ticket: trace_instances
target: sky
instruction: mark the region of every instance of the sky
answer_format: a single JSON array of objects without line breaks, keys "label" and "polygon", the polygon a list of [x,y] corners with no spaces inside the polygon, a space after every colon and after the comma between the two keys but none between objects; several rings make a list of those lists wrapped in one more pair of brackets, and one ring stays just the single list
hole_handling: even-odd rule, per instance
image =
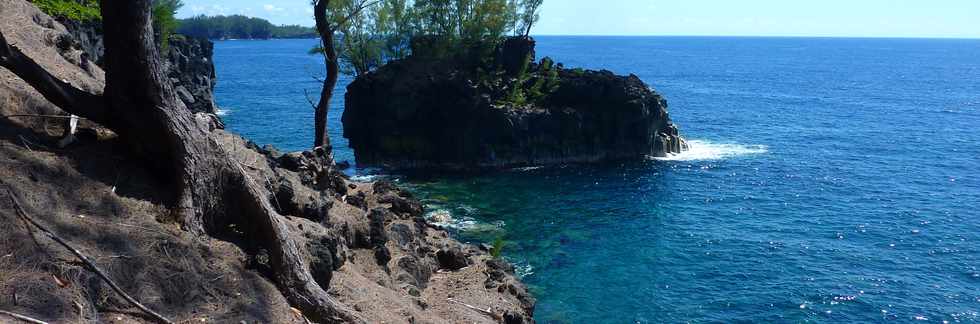
[{"label": "sky", "polygon": [[[542,10],[541,20],[532,33],[536,35],[723,36],[809,36],[832,37],[915,37],[980,38],[980,0],[671,0],[545,0]],[[185,5],[178,14],[181,18],[196,15],[237,14],[265,18],[275,24],[296,24],[309,26],[313,24],[312,11],[308,0],[184,0]]]}]

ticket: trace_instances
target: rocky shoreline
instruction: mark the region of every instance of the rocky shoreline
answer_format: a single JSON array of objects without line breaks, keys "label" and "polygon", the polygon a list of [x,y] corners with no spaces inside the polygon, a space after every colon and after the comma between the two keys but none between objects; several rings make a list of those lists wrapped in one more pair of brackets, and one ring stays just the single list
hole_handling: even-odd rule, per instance
[{"label": "rocky shoreline", "polygon": [[[140,160],[128,154],[114,133],[92,122],[81,122],[77,143],[56,149],[62,124],[38,118],[1,118],[0,123],[0,184],[22,203],[24,209],[88,255],[138,301],[178,322],[219,322],[308,323],[303,314],[292,307],[278,286],[269,252],[257,245],[247,229],[253,225],[241,220],[211,225],[208,240],[185,230],[175,216],[182,211],[166,204],[163,181]],[[424,206],[409,193],[388,182],[354,182],[339,172],[330,158],[321,151],[279,154],[223,130],[218,119],[203,108],[196,119],[227,154],[242,167],[275,209],[319,287],[366,323],[533,323],[534,300],[506,262],[492,257],[486,249],[461,243],[423,218]],[[5,191],[0,194],[0,242],[0,308],[52,322],[97,322],[148,323],[73,256],[46,238],[22,226]],[[101,93],[105,75],[65,28],[24,0],[0,0],[0,31],[22,51],[57,78],[94,93]],[[0,116],[60,115],[65,114],[7,69],[0,67]],[[207,69],[210,60],[196,60],[193,53],[209,53],[210,46],[202,42],[175,46],[177,79],[186,77],[196,86],[213,87],[213,67]],[[203,74],[187,75],[186,71],[211,71]]]},{"label": "rocky shoreline", "polygon": [[345,137],[349,139],[358,163],[400,169],[432,168],[461,170],[594,162],[664,156],[679,153],[688,148],[667,111],[667,101],[636,76],[618,76],[609,71],[569,69],[546,58],[533,64],[535,55],[533,39],[511,38],[498,47],[494,65],[501,71],[497,74],[488,73],[471,62],[459,62],[458,58],[431,58],[418,55],[394,62],[359,77],[348,86],[343,120]]}]

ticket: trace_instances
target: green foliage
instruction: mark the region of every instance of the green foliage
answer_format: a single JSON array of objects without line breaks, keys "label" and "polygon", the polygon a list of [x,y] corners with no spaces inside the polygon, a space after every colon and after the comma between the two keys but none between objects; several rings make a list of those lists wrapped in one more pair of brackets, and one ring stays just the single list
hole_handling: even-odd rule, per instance
[{"label": "green foliage", "polygon": [[[331,29],[338,34],[333,45],[344,72],[353,75],[363,74],[389,61],[401,59],[411,55],[435,58],[463,57],[472,62],[491,63],[494,50],[507,34],[519,26],[526,31],[537,21],[539,8],[543,0],[380,0],[373,2],[362,0],[334,0],[329,3],[326,14]],[[521,98],[521,93],[513,93],[515,98]],[[322,53],[322,48],[310,52]]]},{"label": "green foliage", "polygon": [[381,54],[383,60],[394,60],[406,58],[410,52],[410,39],[413,34],[413,21],[415,16],[411,6],[408,0],[382,0],[375,8],[373,15],[374,20],[367,23],[373,23],[373,31],[380,38],[383,47]]},{"label": "green foliage", "polygon": [[152,6],[153,26],[156,38],[162,51],[166,51],[169,45],[169,40],[177,28],[179,22],[175,17],[177,10],[183,6],[182,0],[154,0]]},{"label": "green foliage", "polygon": [[44,12],[51,16],[68,18],[69,19],[82,22],[96,20],[101,20],[101,15],[98,0],[31,0],[31,2]]},{"label": "green foliage", "polygon": [[543,80],[545,80],[543,85],[545,93],[549,94],[557,91],[560,86],[559,71],[559,67],[555,65],[554,61],[549,57],[544,57],[539,66],[539,72],[542,76]]},{"label": "green foliage", "polygon": [[272,31],[271,38],[316,38],[317,34],[314,28],[310,27],[303,26],[297,25],[282,25],[278,26],[273,26]]},{"label": "green foliage", "polygon": [[533,57],[529,54],[524,60],[513,81],[510,88],[510,92],[505,102],[518,106],[524,106],[528,101],[528,97],[525,92],[524,86],[528,81],[530,77],[528,71],[532,58]]},{"label": "green foliage", "polygon": [[516,0],[417,0],[412,8],[414,18],[413,29],[413,37],[426,36],[436,40],[417,44],[432,46],[428,48],[419,48],[413,44],[413,51],[423,51],[435,56],[445,56],[461,53],[466,56],[481,55],[487,55],[494,47],[516,25],[518,16]]},{"label": "green foliage", "polygon": [[350,75],[361,75],[379,66],[383,63],[385,44],[377,17],[380,6],[375,5],[375,10],[362,10],[362,4],[357,1],[340,1],[345,6],[340,10],[345,13],[343,20],[338,22],[338,31],[342,36],[339,42],[337,53],[341,63],[341,72]]},{"label": "green foliage", "polygon": [[[266,20],[259,18],[249,17],[241,15],[221,16],[207,16],[202,15],[180,20],[177,32],[188,36],[213,39],[267,39],[273,37],[276,32],[276,27]],[[280,26],[279,34],[285,34],[287,31],[303,33],[302,27],[298,26]],[[312,29],[306,29],[307,34],[313,36]]]},{"label": "green foliage", "polygon": [[540,8],[543,3],[543,0],[521,0],[521,11],[519,15],[519,20],[518,27],[519,25],[518,35],[528,37],[531,29],[540,19]]},{"label": "green foliage", "polygon": [[529,71],[531,62],[530,55],[515,77],[506,95],[498,104],[516,106],[522,106],[531,103],[539,103],[547,98],[547,96],[557,91],[560,86],[559,67],[555,65],[554,61],[548,57],[543,58],[533,71]]},{"label": "green foliage", "polygon": [[490,253],[493,258],[496,259],[500,258],[502,256],[502,252],[506,244],[505,240],[504,240],[503,236],[498,236],[492,243]]}]

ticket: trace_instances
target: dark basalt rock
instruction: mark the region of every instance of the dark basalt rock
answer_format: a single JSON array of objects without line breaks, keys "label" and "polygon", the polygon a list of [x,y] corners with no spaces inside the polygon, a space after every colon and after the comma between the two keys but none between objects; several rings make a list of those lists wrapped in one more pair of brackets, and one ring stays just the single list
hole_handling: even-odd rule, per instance
[{"label": "dark basalt rock", "polygon": [[213,55],[213,43],[207,39],[190,38],[176,35],[169,40],[169,45],[164,55],[166,59],[164,64],[169,76],[174,83],[175,90],[180,98],[191,111],[197,113],[201,112],[212,114],[218,113],[213,91],[216,81],[216,74],[212,59]]},{"label": "dark basalt rock", "polygon": [[[214,114],[218,112],[214,97],[214,87],[216,83],[216,75],[212,59],[213,55],[213,44],[210,40],[186,37],[182,35],[174,35],[168,42],[168,49],[160,51],[168,76],[174,84],[178,96],[192,112]],[[72,46],[77,47],[86,53],[85,59],[97,65],[102,67],[105,50],[101,21],[80,22],[61,17],[57,19],[72,37]]]},{"label": "dark basalt rock", "polygon": [[[343,120],[345,137],[349,139],[358,164],[384,166],[397,169],[414,168],[474,169],[635,159],[679,153],[687,147],[667,113],[667,101],[634,75],[619,76],[607,71],[569,70],[547,61],[529,66],[527,82],[519,83],[514,59],[534,56],[533,40],[517,38],[505,41],[494,55],[501,74],[488,74],[480,70],[461,70],[458,58],[440,59],[413,57],[393,62],[359,77],[348,86]],[[512,87],[523,87],[556,75],[558,85],[542,90],[544,94],[524,102],[508,99]]]},{"label": "dark basalt rock", "polygon": [[436,253],[436,257],[442,269],[454,270],[458,270],[468,266],[469,264],[469,260],[463,251],[457,246],[453,246],[438,250]]},{"label": "dark basalt rock", "polygon": [[503,323],[508,324],[517,324],[534,323],[534,321],[528,318],[522,314],[512,311],[507,311],[503,316]]},{"label": "dark basalt rock", "polygon": [[397,266],[408,275],[406,279],[410,278],[410,280],[403,280],[403,282],[408,283],[420,288],[425,289],[434,270],[430,264],[423,259],[410,255],[400,258],[397,262]]},{"label": "dark basalt rock", "polygon": [[281,177],[278,182],[278,185],[274,192],[274,206],[280,214],[302,217],[316,222],[320,222],[324,221],[333,205],[333,200],[323,192],[313,190],[313,188],[303,185],[297,177],[291,175]]}]

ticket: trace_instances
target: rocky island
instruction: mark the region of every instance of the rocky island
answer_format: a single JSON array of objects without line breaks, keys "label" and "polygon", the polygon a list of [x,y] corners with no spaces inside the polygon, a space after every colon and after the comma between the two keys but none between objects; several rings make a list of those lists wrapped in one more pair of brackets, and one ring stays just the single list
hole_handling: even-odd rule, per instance
[{"label": "rocky island", "polygon": [[511,37],[495,47],[490,63],[474,61],[474,55],[440,57],[420,49],[433,43],[426,39],[412,40],[413,54],[405,59],[390,62],[376,70],[361,75],[348,86],[343,120],[345,137],[349,139],[359,164],[378,165],[396,169],[427,168],[473,169],[592,162],[665,156],[682,152],[688,147],[668,115],[667,101],[636,76],[618,76],[609,71],[595,71],[566,68],[547,57],[535,64],[535,42],[530,37]]}]

